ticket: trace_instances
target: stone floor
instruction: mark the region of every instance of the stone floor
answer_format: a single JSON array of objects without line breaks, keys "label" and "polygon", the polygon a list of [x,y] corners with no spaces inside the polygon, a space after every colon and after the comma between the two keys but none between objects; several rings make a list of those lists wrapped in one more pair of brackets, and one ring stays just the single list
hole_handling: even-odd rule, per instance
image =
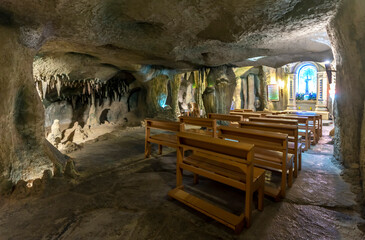
[{"label": "stone floor", "polygon": [[[32,195],[22,199],[10,197],[0,200],[0,239],[146,239],[365,239],[365,233],[358,229],[365,227],[365,222],[355,210],[358,206],[348,184],[340,177],[341,167],[331,161],[333,151],[327,131],[332,127],[325,127],[324,136],[319,143],[303,155],[303,168],[284,201],[276,202],[266,198],[264,212],[254,211],[253,223],[250,229],[245,229],[240,235],[236,235],[228,228],[193,210],[173,200],[167,198],[167,192],[175,186],[175,152],[168,148],[163,156],[153,155],[152,159],[144,159],[144,132],[143,128],[125,132],[113,132],[102,137],[96,142],[85,144],[83,149],[69,155],[75,160],[80,177],[69,185],[54,188],[41,195]],[[228,206],[232,212],[239,213],[243,206],[244,193],[203,178],[198,186],[192,186],[192,176],[188,174],[183,177],[188,189],[222,206]]]}]

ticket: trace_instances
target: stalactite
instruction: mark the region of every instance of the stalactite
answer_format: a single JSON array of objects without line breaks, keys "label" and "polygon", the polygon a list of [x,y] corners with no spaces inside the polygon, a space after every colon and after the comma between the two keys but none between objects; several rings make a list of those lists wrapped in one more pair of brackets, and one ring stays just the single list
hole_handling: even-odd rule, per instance
[{"label": "stalactite", "polygon": [[48,84],[46,83],[48,82],[42,81],[41,80],[42,86],[42,93],[43,99],[45,99],[47,91]]},{"label": "stalactite", "polygon": [[[36,88],[39,95],[42,100],[45,100],[49,94],[53,93],[56,89],[58,100],[62,101],[65,100],[69,102],[75,108],[78,101],[83,104],[91,104],[90,96],[93,94],[98,101],[99,107],[104,103],[104,99],[109,99],[109,104],[111,105],[113,101],[121,101],[123,96],[126,96],[129,92],[129,86],[124,80],[120,79],[111,79],[105,82],[101,82],[99,78],[89,79],[80,79],[70,80],[69,75],[65,74],[56,74],[56,75],[47,77],[41,76],[34,76]],[[69,96],[67,93],[69,89],[74,95],[76,90],[76,95]],[[53,94],[50,101],[54,101],[55,97]]]},{"label": "stalactite", "polygon": [[62,83],[60,79],[58,79],[56,85],[58,96],[59,98],[60,94],[62,85]]}]

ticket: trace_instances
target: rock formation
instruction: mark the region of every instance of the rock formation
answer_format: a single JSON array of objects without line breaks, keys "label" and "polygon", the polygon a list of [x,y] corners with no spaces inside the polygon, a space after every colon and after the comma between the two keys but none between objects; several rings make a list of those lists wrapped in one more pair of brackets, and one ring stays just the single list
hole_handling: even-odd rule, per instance
[{"label": "rock formation", "polygon": [[[350,0],[342,2],[336,15],[332,20],[328,27],[336,61],[336,97],[335,124],[336,128],[335,135],[335,157],[341,161],[348,168],[352,168],[352,174],[354,177],[359,176],[360,172],[359,166],[360,162],[364,167],[365,160],[363,146],[361,142],[363,143],[365,137],[362,123],[365,116],[364,112],[365,90],[364,78],[365,70],[365,61],[363,52],[365,51],[365,27],[354,28],[354,26],[360,26],[365,20],[365,2],[360,0]],[[365,171],[362,167],[361,171],[363,183],[365,181]]]},{"label": "rock formation", "polygon": [[[185,81],[192,83],[191,101],[205,112],[228,113],[235,95],[235,107],[239,106],[238,99],[246,103],[249,99],[249,108],[267,108],[265,95],[254,96],[252,91],[241,97],[234,93],[238,75],[233,72],[235,68],[247,66],[260,66],[279,67],[287,63],[299,61],[315,61],[322,62],[333,58],[331,43],[333,47],[337,68],[336,156],[348,167],[357,166],[365,162],[361,144],[364,137],[360,130],[364,116],[364,86],[362,78],[365,68],[363,55],[365,30],[360,27],[364,21],[364,2],[360,0],[307,1],[303,0],[283,1],[264,0],[260,1],[182,1],[178,0],[164,1],[129,0],[123,1],[108,0],[74,1],[69,0],[53,1],[25,1],[2,0],[0,10],[0,94],[2,98],[0,109],[0,182],[27,180],[43,176],[44,170],[53,170],[54,166],[59,164],[59,156],[52,151],[45,139],[44,108],[56,115],[47,118],[48,128],[54,119],[59,119],[61,132],[78,122],[85,134],[88,126],[111,122],[125,126],[140,122],[146,116],[176,119],[179,111],[178,103],[180,83],[188,89]],[[248,82],[242,82],[242,89],[253,87],[253,75],[247,75]],[[62,104],[68,109],[60,119],[54,110]],[[265,83],[261,81],[260,90],[265,89]],[[256,74],[259,79],[263,79],[261,71]],[[190,96],[187,89],[185,99]]]}]

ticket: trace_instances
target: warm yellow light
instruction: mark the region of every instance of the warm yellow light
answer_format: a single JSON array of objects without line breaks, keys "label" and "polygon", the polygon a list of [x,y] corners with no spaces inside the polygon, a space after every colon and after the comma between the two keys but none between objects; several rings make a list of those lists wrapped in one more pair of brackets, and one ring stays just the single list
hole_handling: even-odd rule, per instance
[{"label": "warm yellow light", "polygon": [[334,100],[335,96],[335,85],[333,82],[331,85],[330,83],[330,87],[329,94],[331,99]]},{"label": "warm yellow light", "polygon": [[284,89],[284,86],[285,84],[283,80],[279,80],[279,85],[280,89]]},{"label": "warm yellow light", "polygon": [[276,84],[277,83],[276,78],[275,76],[271,76],[270,80],[270,84]]}]

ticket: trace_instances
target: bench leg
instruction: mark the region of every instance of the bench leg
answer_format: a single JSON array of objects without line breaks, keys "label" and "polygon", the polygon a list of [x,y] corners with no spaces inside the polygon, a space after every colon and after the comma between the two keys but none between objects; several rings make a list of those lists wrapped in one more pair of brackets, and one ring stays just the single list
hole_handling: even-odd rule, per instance
[{"label": "bench leg", "polygon": [[284,198],[286,193],[287,181],[287,176],[286,176],[287,174],[285,170],[282,171],[281,187],[280,196]]},{"label": "bench leg", "polygon": [[158,150],[159,150],[158,154],[161,155],[162,155],[163,150],[163,146],[162,145],[158,145]]},{"label": "bench leg", "polygon": [[293,182],[293,162],[291,162],[290,165],[291,166],[289,169],[288,184],[288,187],[291,187]]},{"label": "bench leg", "polygon": [[199,182],[199,175],[194,173],[194,184],[198,184]]},{"label": "bench leg", "polygon": [[252,191],[246,191],[245,206],[245,215],[246,223],[246,227],[249,228],[251,224],[252,207],[252,202],[253,196]]},{"label": "bench leg", "polygon": [[147,141],[145,143],[145,158],[149,158],[151,154],[151,143]]},{"label": "bench leg", "polygon": [[263,178],[261,185],[258,190],[258,210],[261,211],[263,210],[264,193],[265,178],[263,176],[262,180]]},{"label": "bench leg", "polygon": [[294,177],[297,178],[298,174],[298,149],[297,151],[294,158]]},{"label": "bench leg", "polygon": [[308,136],[308,132],[305,136],[305,151],[307,151],[309,149],[310,145],[310,141],[309,137],[310,133]]},{"label": "bench leg", "polygon": [[302,153],[300,150],[299,155],[299,159],[298,170],[301,170],[302,166]]}]

